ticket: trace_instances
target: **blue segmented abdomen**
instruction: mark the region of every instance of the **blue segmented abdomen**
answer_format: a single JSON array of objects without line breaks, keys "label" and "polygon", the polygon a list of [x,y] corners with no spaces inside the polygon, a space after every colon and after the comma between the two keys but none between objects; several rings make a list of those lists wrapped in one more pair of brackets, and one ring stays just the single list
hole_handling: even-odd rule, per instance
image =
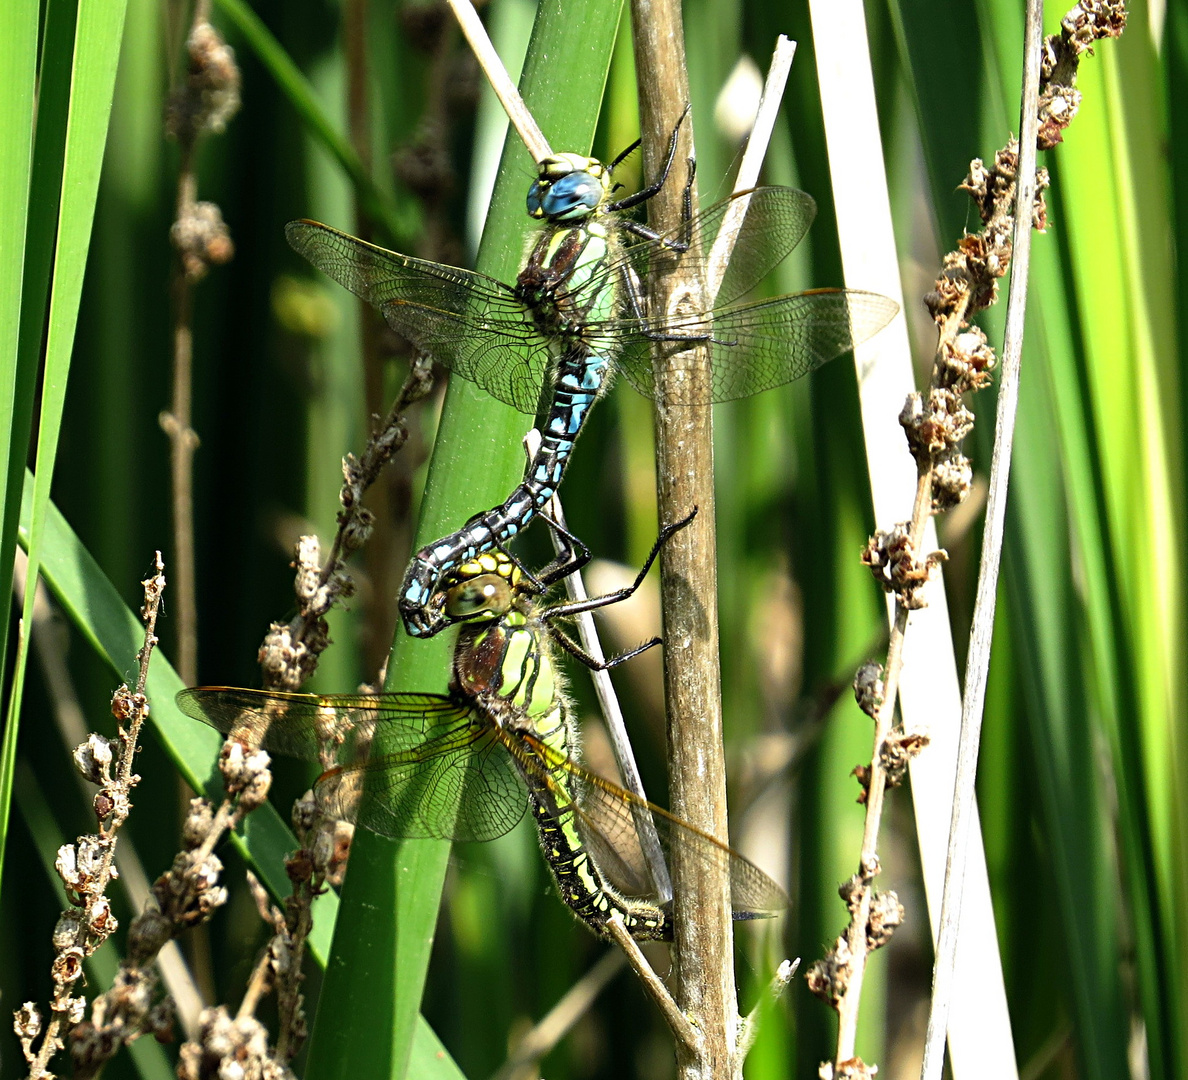
[{"label": "blue segmented abdomen", "polygon": [[411,560],[399,597],[399,606],[406,630],[413,637],[429,637],[448,626],[442,606],[441,578],[472,557],[510,542],[544,506],[560,486],[573,446],[595,401],[605,387],[610,357],[581,345],[567,350],[559,359],[552,402],[542,428],[540,447],[528,464],[522,481],[501,505],[472,518],[461,529],[422,548]]}]

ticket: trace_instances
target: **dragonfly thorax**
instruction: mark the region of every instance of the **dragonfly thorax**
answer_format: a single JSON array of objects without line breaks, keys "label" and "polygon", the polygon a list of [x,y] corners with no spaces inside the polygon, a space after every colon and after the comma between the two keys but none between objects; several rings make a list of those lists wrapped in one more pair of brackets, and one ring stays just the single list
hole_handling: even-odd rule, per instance
[{"label": "dragonfly thorax", "polygon": [[525,716],[534,718],[557,710],[559,688],[545,630],[538,618],[518,610],[511,610],[496,622],[478,626],[462,626],[453,671],[456,689],[472,699],[482,699],[486,711],[500,726],[517,726]]},{"label": "dragonfly thorax", "polygon": [[608,196],[610,189],[610,170],[596,159],[573,154],[562,154],[540,160],[538,164],[538,175],[531,185],[527,197],[527,211],[532,218],[553,221],[580,221],[596,212]]},{"label": "dragonfly thorax", "polygon": [[[606,275],[598,276],[615,249],[611,234],[600,221],[546,230],[536,242],[525,267],[518,276],[515,291],[517,298],[528,308],[535,326],[542,335],[555,343],[558,350],[564,349],[575,338],[587,339],[589,324],[605,321],[614,314],[616,299],[614,279]],[[590,347],[606,347],[604,342],[589,340]]]}]

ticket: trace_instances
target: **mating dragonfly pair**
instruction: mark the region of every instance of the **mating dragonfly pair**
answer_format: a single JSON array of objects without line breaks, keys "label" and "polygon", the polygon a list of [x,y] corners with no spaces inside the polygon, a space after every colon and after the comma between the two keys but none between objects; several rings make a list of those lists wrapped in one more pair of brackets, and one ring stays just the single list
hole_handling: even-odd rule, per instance
[{"label": "mating dragonfly pair", "polygon": [[[760,187],[725,200],[662,234],[621,214],[658,193],[674,164],[678,132],[674,131],[659,181],[627,198],[611,201],[613,172],[635,145],[608,165],[579,155],[561,154],[541,162],[527,198],[529,215],[546,223],[514,287],[481,274],[387,251],[315,222],[292,222],[285,231],[292,246],[335,280],[380,309],[389,324],[416,347],[506,403],[534,416],[548,390],[540,444],[520,484],[502,505],[472,518],[462,529],[423,548],[412,559],[398,601],[408,634],[426,638],[453,624],[460,627],[449,694],[291,695],[222,688],[184,690],[178,700],[185,713],[273,752],[321,761],[318,733],[335,728],[339,764],[321,777],[315,790],[324,813],[358,822],[388,836],[487,841],[511,829],[531,806],[545,856],[564,902],[598,934],[616,910],[635,938],[671,938],[671,916],[641,865],[637,820],[648,815],[666,843],[701,861],[729,866],[736,918],[768,917],[787,905],[783,891],[752,864],[717,840],[584,769],[577,761],[574,717],[555,679],[551,648],[556,644],[596,667],[556,624],[565,615],[615,602],[635,588],[586,602],[542,607],[538,597],[588,556],[579,544],[534,579],[507,554],[506,546],[554,495],[589,411],[617,369],[643,394],[660,398],[651,365],[653,348],[668,354],[669,366],[695,344],[712,349],[711,386],[696,392],[690,379],[665,382],[664,404],[685,405],[732,400],[792,381],[879,332],[898,310],[885,296],[849,290],[822,290],[738,303],[801,241],[816,212],[811,196],[789,188]],[[742,205],[746,210],[712,310],[662,317],[648,312],[644,286],[656,265],[673,261],[705,270],[720,224]],[[636,584],[669,534],[684,521],[663,532]]]}]

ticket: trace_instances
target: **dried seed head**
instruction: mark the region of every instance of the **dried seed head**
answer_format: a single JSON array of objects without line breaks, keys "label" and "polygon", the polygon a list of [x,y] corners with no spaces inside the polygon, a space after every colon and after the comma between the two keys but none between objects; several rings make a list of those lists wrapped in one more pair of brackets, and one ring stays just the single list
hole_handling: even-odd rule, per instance
[{"label": "dried seed head", "polygon": [[266,685],[295,693],[316,668],[318,655],[302,640],[294,636],[294,628],[287,624],[273,623],[258,653],[258,661],[262,669]]},{"label": "dried seed head", "polygon": [[825,956],[812,964],[804,974],[809,991],[835,1010],[846,992],[851,974],[852,956],[847,940],[844,935],[837,938],[833,947]]},{"label": "dried seed head", "polygon": [[967,498],[972,486],[972,467],[968,459],[963,454],[955,453],[947,458],[937,461],[932,470],[932,513],[943,513],[953,509]]},{"label": "dried seed head", "polygon": [[111,713],[121,725],[132,715],[133,707],[133,696],[127,685],[121,685],[113,695],[111,703]]},{"label": "dried seed head", "polygon": [[229,229],[222,217],[220,207],[213,202],[199,201],[189,206],[183,216],[178,218],[171,227],[170,239],[181,260],[186,277],[192,281],[201,280],[211,265],[222,265],[230,261],[234,254],[234,245],[231,239]]},{"label": "dried seed head", "polygon": [[21,1007],[14,1011],[14,1033],[22,1040],[34,1040],[40,1035],[42,1027],[42,1019],[37,1004],[31,1001],[25,1001]]},{"label": "dried seed head", "polygon": [[156,956],[173,935],[173,930],[169,919],[158,909],[150,905],[131,922],[128,933],[127,946],[130,959],[137,965],[141,965]]},{"label": "dried seed head", "polygon": [[174,1029],[176,1013],[176,1008],[173,999],[167,996],[151,1008],[146,1017],[144,1026],[160,1044],[170,1044],[174,1042]]},{"label": "dried seed head", "polygon": [[[93,808],[97,821],[104,822],[113,814],[117,806],[117,794],[112,788],[106,788],[96,794],[93,800]],[[128,804],[126,796],[118,801],[126,808]]]},{"label": "dried seed head", "polygon": [[182,837],[184,845],[189,851],[201,845],[207,838],[214,823],[214,811],[209,801],[204,798],[199,797],[191,800],[183,826]]},{"label": "dried seed head", "polygon": [[81,913],[75,909],[69,909],[60,914],[52,936],[54,951],[60,951],[77,943],[83,921]]},{"label": "dried seed head", "polygon": [[94,784],[107,784],[111,782],[110,769],[114,756],[112,742],[100,734],[92,732],[85,741],[75,748],[72,755],[75,766],[83,778]]},{"label": "dried seed head", "polygon": [[884,698],[883,666],[875,661],[868,661],[859,668],[854,678],[853,687],[857,703],[864,713],[874,718],[883,704]]},{"label": "dried seed head", "polygon": [[84,836],[74,845],[66,844],[59,848],[55,866],[60,878],[68,889],[77,894],[81,894],[89,890],[101,868],[102,848],[98,840],[90,836]]},{"label": "dried seed head", "polygon": [[880,750],[880,761],[886,773],[886,783],[889,788],[901,785],[911,760],[930,744],[929,736],[921,732],[907,732],[899,731],[891,734],[884,742]]},{"label": "dried seed head", "polygon": [[312,790],[307,790],[299,799],[294,802],[291,814],[291,820],[296,834],[300,839],[312,828],[320,817],[317,800]]},{"label": "dried seed head", "polygon": [[204,21],[195,25],[187,42],[189,65],[186,83],[171,95],[166,112],[166,129],[168,134],[184,142],[191,141],[204,131],[220,133],[240,106],[240,73],[235,61],[234,53],[211,24]]},{"label": "dried seed head", "polygon": [[67,1022],[71,1025],[78,1025],[83,1019],[85,1015],[86,1003],[86,997],[81,996],[67,997],[63,1003],[67,1018]]},{"label": "dried seed head", "polygon": [[87,910],[88,928],[92,934],[101,939],[108,937],[118,929],[118,921],[112,913],[110,903],[106,896],[98,896],[91,904]]},{"label": "dried seed head", "polygon": [[890,892],[876,893],[872,896],[869,921],[867,927],[867,939],[868,949],[873,950],[885,945],[890,939],[896,929],[902,924],[905,912],[895,893]]},{"label": "dried seed head", "polygon": [[53,978],[56,986],[67,987],[73,984],[82,974],[82,966],[85,955],[84,951],[81,947],[74,945],[62,950],[56,955],[51,967]]},{"label": "dried seed head", "polygon": [[199,1032],[195,1040],[182,1047],[178,1068],[178,1080],[209,1080],[216,1077],[220,1080],[279,1080],[289,1074],[276,1063],[269,1054],[266,1029],[253,1017],[247,1016],[232,1019],[223,1007],[204,1009],[199,1018]]},{"label": "dried seed head", "polygon": [[[261,781],[261,773],[268,773],[270,762],[267,752],[260,750],[252,750],[243,743],[235,739],[228,739],[223,745],[219,759],[219,768],[227,793],[234,795],[244,791],[250,786],[258,785]],[[266,783],[270,784],[270,775]]]}]

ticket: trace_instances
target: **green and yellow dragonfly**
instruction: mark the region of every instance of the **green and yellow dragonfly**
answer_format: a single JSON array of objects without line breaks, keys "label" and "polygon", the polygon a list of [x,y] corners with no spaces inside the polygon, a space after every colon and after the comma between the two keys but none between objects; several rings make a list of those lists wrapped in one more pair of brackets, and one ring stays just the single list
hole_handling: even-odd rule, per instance
[{"label": "green and yellow dragonfly", "polygon": [[615,593],[579,602],[546,606],[539,602],[546,589],[588,559],[588,552],[571,537],[562,555],[536,578],[502,551],[484,553],[458,567],[447,584],[446,612],[460,629],[449,692],[311,695],[212,687],[182,690],[176,700],[186,714],[268,752],[325,764],[328,752],[335,764],[316,781],[315,796],[324,816],[355,822],[386,836],[488,841],[510,831],[530,807],[545,857],[564,903],[597,934],[605,937],[607,921],[616,911],[636,939],[671,940],[672,919],[667,898],[655,895],[637,831],[639,817],[649,816],[663,844],[705,865],[728,867],[736,919],[770,918],[788,906],[785,892],[763,872],[724,843],[585,769],[577,759],[578,738],[573,713],[562,689],[553,654],[556,644],[593,667],[612,666],[658,643],[654,640],[603,665],[591,659],[557,623],[561,618],[623,600],[638,588],[665,539],[687,519],[665,529],[633,585]]}]

